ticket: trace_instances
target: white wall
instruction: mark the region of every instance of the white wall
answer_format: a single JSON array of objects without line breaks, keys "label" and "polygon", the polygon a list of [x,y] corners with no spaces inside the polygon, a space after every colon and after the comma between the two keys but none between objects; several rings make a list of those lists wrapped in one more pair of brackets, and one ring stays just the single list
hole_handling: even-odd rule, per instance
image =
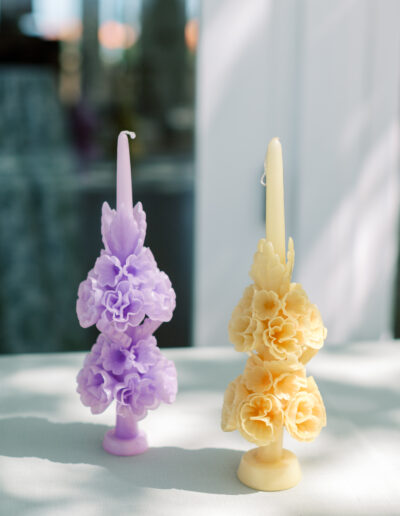
[{"label": "white wall", "polygon": [[287,234],[294,236],[296,253],[295,279],[303,282],[311,299],[319,304],[332,341],[362,338],[376,338],[389,333],[397,237],[397,217],[399,186],[399,128],[400,2],[388,0],[332,1],[327,0],[277,1],[201,0],[201,31],[198,65],[196,226],[195,341],[196,345],[219,345],[227,343],[227,324],[232,310],[249,280],[248,273],[258,239],[264,235],[264,191],[259,182],[266,146],[271,137],[280,135],[284,153]]}]

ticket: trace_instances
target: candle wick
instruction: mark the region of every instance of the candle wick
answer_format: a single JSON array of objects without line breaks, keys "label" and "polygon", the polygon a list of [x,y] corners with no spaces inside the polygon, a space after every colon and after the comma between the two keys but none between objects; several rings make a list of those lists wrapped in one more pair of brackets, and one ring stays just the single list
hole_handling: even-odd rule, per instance
[{"label": "candle wick", "polygon": [[265,187],[266,187],[266,172],[264,171],[262,176],[260,180],[261,185]]},{"label": "candle wick", "polygon": [[123,132],[122,130],[120,134],[124,134],[128,136],[132,139],[135,139],[136,138],[136,134],[132,131],[124,130]]}]

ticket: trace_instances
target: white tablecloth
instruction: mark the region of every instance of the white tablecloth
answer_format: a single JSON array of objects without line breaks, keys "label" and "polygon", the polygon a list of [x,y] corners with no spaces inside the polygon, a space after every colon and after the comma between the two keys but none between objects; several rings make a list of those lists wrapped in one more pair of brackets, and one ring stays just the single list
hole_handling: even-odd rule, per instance
[{"label": "white tablecloth", "polygon": [[114,457],[104,452],[101,446],[103,434],[114,421],[114,406],[99,416],[92,416],[87,408],[83,407],[75,390],[75,378],[83,359],[83,354],[25,355],[0,357],[0,515],[70,516],[135,515],[289,515],[400,515],[400,342],[375,342],[340,346],[325,346],[309,365],[308,372],[315,376],[327,407],[328,425],[314,443],[299,443],[286,436],[284,445],[299,455],[304,478],[298,486],[288,491],[272,493],[256,492],[242,485],[236,478],[236,471],[242,452],[251,446],[237,433],[223,433],[220,429],[220,413],[224,388],[243,368],[245,357],[229,348],[205,348],[165,351],[177,364],[180,388],[176,403],[151,412],[140,425],[147,431],[151,449],[141,456],[125,458]]}]

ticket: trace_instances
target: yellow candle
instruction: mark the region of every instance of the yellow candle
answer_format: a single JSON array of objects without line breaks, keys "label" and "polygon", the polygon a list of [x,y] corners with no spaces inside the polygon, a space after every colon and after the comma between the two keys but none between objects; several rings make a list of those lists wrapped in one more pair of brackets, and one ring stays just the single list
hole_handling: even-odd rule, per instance
[{"label": "yellow candle", "polygon": [[275,251],[279,256],[282,263],[285,263],[285,226],[284,203],[283,169],[282,150],[281,144],[278,138],[273,138],[269,143],[264,163],[266,178],[266,240],[272,242]]},{"label": "yellow candle", "polygon": [[243,373],[228,385],[224,397],[221,421],[222,431],[238,430],[244,438],[258,447],[245,453],[242,457],[237,474],[240,481],[253,489],[271,491],[287,489],[296,485],[301,477],[299,462],[294,454],[282,448],[283,428],[298,441],[312,441],[326,424],[326,413],[322,398],[313,377],[307,377],[305,366],[323,345],[326,333],[319,310],[309,299],[300,284],[291,281],[294,262],[294,250],[293,239],[289,238],[287,259],[285,255],[285,227],[282,149],[278,137],[270,141],[265,159],[266,195],[266,237],[259,240],[250,273],[253,283],[246,288],[232,315],[228,328],[229,337],[236,350],[249,354]]}]

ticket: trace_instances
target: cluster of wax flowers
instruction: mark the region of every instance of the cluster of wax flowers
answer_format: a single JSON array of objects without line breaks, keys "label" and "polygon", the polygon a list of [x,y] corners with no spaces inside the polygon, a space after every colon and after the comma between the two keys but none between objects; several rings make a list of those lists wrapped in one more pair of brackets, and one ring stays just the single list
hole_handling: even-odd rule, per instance
[{"label": "cluster of wax flowers", "polygon": [[117,402],[117,412],[122,416],[130,409],[139,420],[146,416],[147,410],[156,408],[160,402],[173,403],[177,389],[176,371],[174,364],[162,355],[152,334],[158,325],[171,319],[175,304],[175,294],[168,276],[158,268],[152,252],[143,245],[146,232],[146,216],[140,202],[134,208],[122,206],[118,211],[113,210],[104,202],[102,210],[102,221],[101,228],[104,247],[85,281],[80,284],[78,292],[77,313],[80,324],[85,328],[95,324],[101,332],[87,357],[77,377],[78,389],[82,403],[91,408],[92,413],[98,414],[104,411],[115,398]]},{"label": "cluster of wax flowers", "polygon": [[311,303],[300,284],[291,282],[294,259],[293,242],[290,238],[286,264],[282,263],[271,243],[261,238],[250,273],[254,283],[245,289],[243,296],[234,310],[228,328],[229,336],[237,351],[247,352],[249,356],[243,374],[230,383],[225,393],[222,414],[222,430],[227,431],[239,430],[243,437],[259,446],[267,445],[276,439],[284,425],[291,436],[301,441],[313,441],[326,423],[326,414],[323,402],[314,379],[306,376],[305,365],[321,348],[326,337],[326,331],[317,306]]}]

